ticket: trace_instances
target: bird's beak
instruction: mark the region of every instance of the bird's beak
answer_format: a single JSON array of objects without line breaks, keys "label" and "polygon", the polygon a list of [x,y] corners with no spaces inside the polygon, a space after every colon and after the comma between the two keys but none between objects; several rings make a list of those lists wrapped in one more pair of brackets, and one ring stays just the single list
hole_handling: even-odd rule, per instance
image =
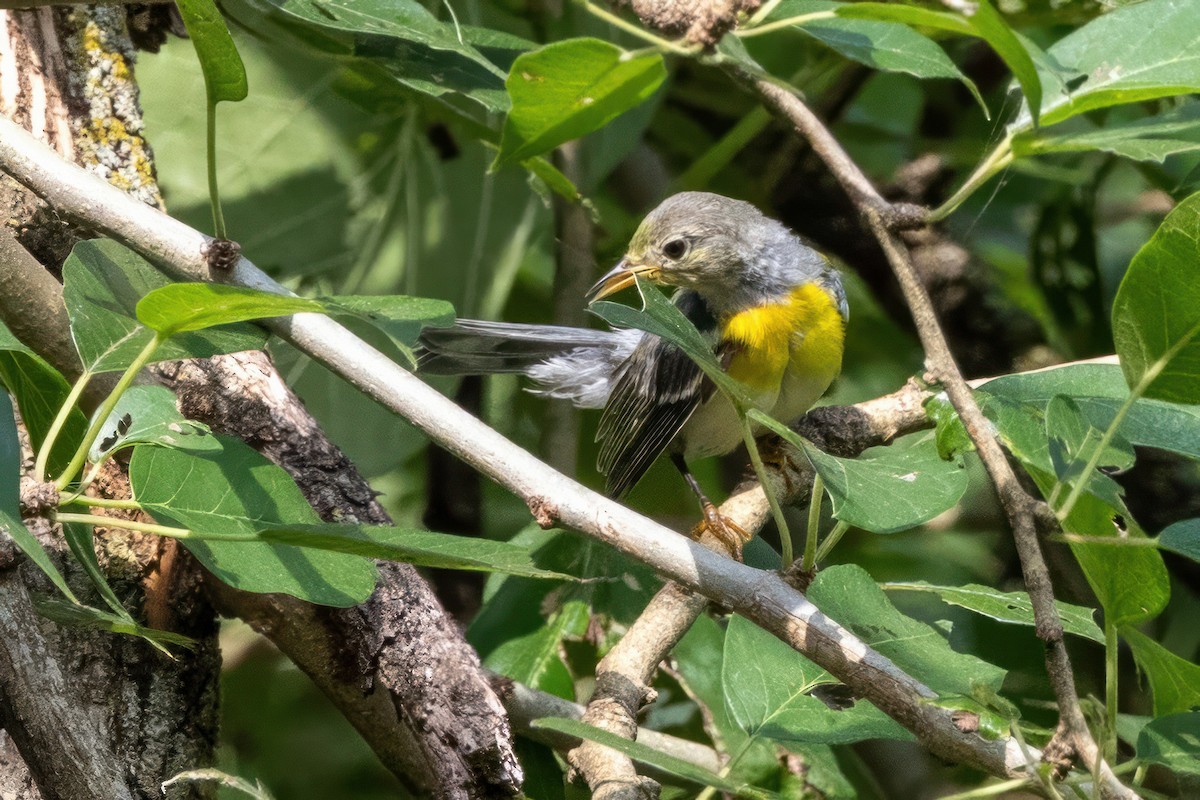
[{"label": "bird's beak", "polygon": [[662,271],[657,267],[644,264],[631,264],[627,258],[623,258],[616,266],[597,281],[587,293],[586,298],[589,304],[635,284],[638,275],[654,281]]}]

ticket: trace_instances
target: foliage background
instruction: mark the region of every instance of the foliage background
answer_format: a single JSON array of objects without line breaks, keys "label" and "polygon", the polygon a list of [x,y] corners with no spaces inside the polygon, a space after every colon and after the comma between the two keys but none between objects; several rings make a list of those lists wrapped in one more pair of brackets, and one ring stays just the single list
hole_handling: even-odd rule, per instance
[{"label": "foliage background", "polygon": [[[249,73],[249,99],[220,107],[220,180],[230,234],[259,265],[302,294],[401,293],[450,299],[461,316],[549,322],[557,235],[546,190],[517,165],[489,171],[494,152],[430,98],[406,90],[369,66],[323,57],[268,6],[235,0],[222,5]],[[1195,188],[1200,157],[1183,153],[1158,164],[1089,153],[1017,162],[954,213],[946,228],[986,269],[1000,303],[1018,307],[1035,321],[1046,346],[1012,354],[1014,367],[1112,353],[1109,308],[1125,268],[1172,203]],[[581,190],[595,207],[597,273],[615,260],[643,212],[672,190],[703,188],[749,199],[800,230],[797,195],[830,188],[806,185],[805,155],[779,124],[757,116],[754,103],[717,70],[678,60],[654,98],[580,142]],[[934,194],[954,188],[1002,133],[1013,107],[1006,68],[981,41],[945,38],[949,55],[979,87],[994,117],[989,121],[962,83],[866,69],[794,29],[745,41],[774,74],[791,75],[876,184],[887,185],[916,159],[935,154],[943,163]],[[224,770],[262,781],[280,797],[385,797],[400,791],[353,733],[288,663],[232,626],[225,634]],[[957,508],[915,531],[885,536],[853,532],[833,554],[833,562],[859,564],[876,579],[1021,589],[1020,571],[986,480],[974,466],[969,491]],[[423,438],[316,365],[278,345],[273,353],[316,416],[380,491],[397,524],[420,523],[429,511],[429,484],[448,477],[428,456]],[[598,647],[570,600],[532,583],[517,605],[477,618],[468,599],[462,617],[488,661],[553,690],[585,698]],[[210,224],[204,161],[204,93],[190,43],[173,38],[159,54],[140,57],[137,73],[166,203],[174,215],[203,230]],[[946,630],[954,646],[1010,670],[1005,693],[1020,697],[1026,718],[1049,725],[1054,718],[1040,647],[1030,628],[1003,625],[916,593],[898,592],[891,597],[903,611]],[[921,369],[921,352],[907,326],[882,310],[874,292],[847,264],[852,313],[844,372],[826,402],[855,402],[888,392]],[[838,760],[861,796],[911,797],[971,786],[977,777],[936,763],[912,743],[886,742],[838,748]],[[541,42],[594,35],[633,49],[641,44],[571,3],[454,2],[457,20]],[[1196,465],[1145,452],[1126,479],[1132,509],[1150,533],[1200,511]],[[547,406],[508,378],[461,390],[489,423],[535,451]],[[1167,556],[1173,574],[1171,606],[1145,630],[1181,657],[1200,658],[1195,564]],[[1106,8],[1098,3],[1030,3],[1003,5],[1012,26],[1044,47]],[[681,528],[692,524],[693,502],[671,470],[658,465],[628,502]],[[464,518],[480,535],[509,539],[527,522],[525,505],[488,484]],[[648,724],[686,736],[703,736],[699,712],[669,676]],[[634,584],[591,596],[597,612],[627,622],[653,583],[642,569]],[[1103,650],[1093,643],[1071,641],[1081,693],[1103,696]],[[1049,554],[1060,575],[1060,597],[1089,604],[1089,590],[1060,547]],[[1151,701],[1123,656],[1123,709],[1148,714]],[[744,457],[701,466],[701,480],[718,493],[738,474]],[[578,475],[595,487],[593,418],[584,417]],[[1094,121],[1108,125],[1153,114],[1155,102],[1101,112]],[[600,558],[595,546],[575,539],[567,554],[578,562]],[[471,598],[472,582],[459,576],[441,576],[442,586]],[[618,574],[629,566],[607,553],[598,569]],[[449,5],[429,3],[429,12],[448,21]],[[528,648],[548,644],[540,660]]]}]

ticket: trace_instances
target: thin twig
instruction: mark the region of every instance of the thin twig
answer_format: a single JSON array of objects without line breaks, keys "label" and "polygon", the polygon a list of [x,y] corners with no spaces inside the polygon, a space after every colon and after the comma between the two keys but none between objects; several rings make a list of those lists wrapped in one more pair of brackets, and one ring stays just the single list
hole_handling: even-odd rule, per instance
[{"label": "thin twig", "polygon": [[1027,589],[1034,611],[1037,635],[1045,642],[1047,670],[1057,701],[1062,728],[1089,769],[1099,769],[1107,796],[1133,798],[1132,792],[1118,782],[1102,759],[1080,707],[1049,573],[1038,542],[1035,509],[1037,501],[1025,492],[955,362],[927,293],[914,268],[907,248],[894,232],[923,218],[923,214],[908,208],[895,209],[878,192],[829,131],[797,95],[768,81],[735,71],[735,76],[749,85],[769,108],[786,121],[806,140],[858,206],[887,257],[909,307],[926,354],[926,366],[947,393],[990,476],[1013,533]]}]

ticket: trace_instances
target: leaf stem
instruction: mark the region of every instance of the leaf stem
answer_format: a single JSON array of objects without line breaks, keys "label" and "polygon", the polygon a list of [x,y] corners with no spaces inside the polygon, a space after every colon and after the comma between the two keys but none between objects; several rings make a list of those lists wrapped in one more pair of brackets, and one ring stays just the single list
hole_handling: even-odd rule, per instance
[{"label": "leaf stem", "polygon": [[820,563],[824,561],[835,546],[849,529],[850,525],[844,521],[839,521],[821,544],[817,551],[815,558],[815,563]]},{"label": "leaf stem", "polygon": [[195,533],[188,529],[165,526],[153,523],[148,523],[98,515],[61,512],[56,514],[55,520],[60,523],[74,522],[84,524],[100,526],[153,534],[176,539],[197,538]]},{"label": "leaf stem", "polygon": [[944,219],[955,210],[972,194],[992,177],[1012,163],[1014,159],[1014,153],[1012,147],[1012,138],[1011,133],[984,159],[961,187],[939,207],[928,214],[928,222],[936,222]]},{"label": "leaf stem", "polygon": [[207,103],[207,169],[209,196],[213,218],[214,236],[219,239],[226,239],[226,229],[219,196],[217,173],[216,142],[216,122],[217,102],[210,97]]},{"label": "leaf stem", "polygon": [[805,548],[801,567],[803,572],[808,573],[815,569],[821,510],[824,497],[824,483],[819,473],[814,470],[808,512]]},{"label": "leaf stem", "polygon": [[139,372],[150,360],[153,354],[163,340],[164,336],[156,333],[125,371],[117,383],[96,412],[90,426],[71,461],[56,481],[57,488],[62,492],[85,464],[90,449],[119,400]]},{"label": "leaf stem", "polygon": [[1110,763],[1116,763],[1117,748],[1118,674],[1118,639],[1117,628],[1106,614],[1104,626],[1105,638],[1105,694],[1107,729],[1105,733],[1105,758]]},{"label": "leaf stem", "polygon": [[76,406],[79,398],[92,376],[91,372],[85,370],[77,379],[56,415],[38,452],[35,463],[34,474],[38,483],[44,482],[47,477],[47,467],[50,454],[56,441],[72,411]]},{"label": "leaf stem", "polygon": [[74,495],[61,501],[59,505],[84,505],[89,507],[118,509],[123,510],[143,510],[141,504],[132,499],[115,499],[96,497],[89,497],[78,495]]},{"label": "leaf stem", "polygon": [[740,38],[747,38],[773,32],[782,29],[802,25],[809,22],[836,18],[837,14],[833,11],[819,11],[795,16],[756,26],[734,31],[734,34]]},{"label": "leaf stem", "polygon": [[789,528],[783,510],[770,486],[765,468],[755,440],[750,422],[744,411],[739,408],[738,412],[743,431],[744,440],[757,478],[762,486],[770,507],[772,515],[778,527],[781,547],[782,566],[785,571],[794,561],[793,545]]}]

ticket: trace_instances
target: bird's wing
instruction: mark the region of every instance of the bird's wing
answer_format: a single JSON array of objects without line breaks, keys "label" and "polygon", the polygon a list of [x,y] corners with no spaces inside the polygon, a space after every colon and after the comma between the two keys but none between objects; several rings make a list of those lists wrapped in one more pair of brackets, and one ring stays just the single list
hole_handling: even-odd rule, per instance
[{"label": "bird's wing", "polygon": [[[607,476],[606,490],[611,497],[619,497],[632,488],[683,427],[698,406],[710,397],[715,388],[696,364],[677,346],[647,333],[615,375],[612,391],[599,424],[597,439],[601,444],[598,460],[598,470]],[[701,333],[717,341],[716,320],[700,298],[692,292],[681,292],[675,302]]]}]

